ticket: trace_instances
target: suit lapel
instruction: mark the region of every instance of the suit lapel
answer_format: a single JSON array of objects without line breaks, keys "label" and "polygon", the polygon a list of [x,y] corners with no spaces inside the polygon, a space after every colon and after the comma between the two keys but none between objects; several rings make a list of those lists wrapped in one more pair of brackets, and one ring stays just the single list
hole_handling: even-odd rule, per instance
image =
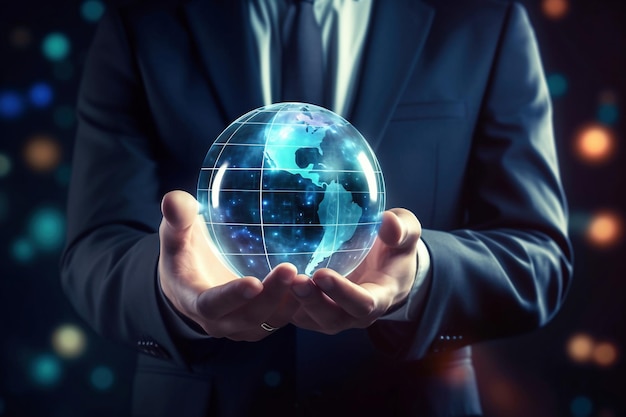
[{"label": "suit lapel", "polygon": [[253,34],[247,19],[244,2],[237,0],[195,0],[185,5],[185,13],[195,40],[201,60],[208,73],[212,89],[216,92],[226,125],[243,114],[255,108],[260,107],[263,103],[259,74],[259,63],[255,51]]},{"label": "suit lapel", "polygon": [[375,150],[378,146],[385,129],[416,63],[429,31],[434,15],[433,8],[420,1],[410,0],[380,0],[375,2],[361,66],[361,73],[355,98],[349,120],[368,140]]}]

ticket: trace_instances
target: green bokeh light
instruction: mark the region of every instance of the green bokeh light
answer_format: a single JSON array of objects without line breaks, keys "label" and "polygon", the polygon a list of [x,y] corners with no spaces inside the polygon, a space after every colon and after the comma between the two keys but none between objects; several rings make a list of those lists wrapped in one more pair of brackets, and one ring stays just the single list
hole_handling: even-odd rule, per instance
[{"label": "green bokeh light", "polygon": [[10,173],[12,166],[11,160],[6,154],[0,153],[0,178],[7,176]]},{"label": "green bokeh light", "polygon": [[58,61],[62,60],[67,57],[70,51],[70,43],[68,38],[63,34],[59,32],[52,32],[45,37],[42,44],[42,52],[46,58],[52,61]]}]

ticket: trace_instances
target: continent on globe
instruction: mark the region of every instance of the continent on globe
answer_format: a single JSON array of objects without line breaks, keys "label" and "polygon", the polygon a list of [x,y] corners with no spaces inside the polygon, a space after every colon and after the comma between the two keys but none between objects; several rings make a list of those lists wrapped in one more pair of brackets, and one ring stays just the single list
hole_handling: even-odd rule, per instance
[{"label": "continent on globe", "polygon": [[385,191],[382,173],[375,155],[361,134],[343,118],[322,107],[303,103],[278,103],[251,111],[228,126],[211,146],[206,156],[198,181],[198,198],[211,240],[224,263],[239,276],[254,276],[261,279],[280,262],[289,262],[295,265],[300,273],[311,275],[319,268],[331,268],[344,275],[355,269],[371,248],[376,237],[385,203]]}]

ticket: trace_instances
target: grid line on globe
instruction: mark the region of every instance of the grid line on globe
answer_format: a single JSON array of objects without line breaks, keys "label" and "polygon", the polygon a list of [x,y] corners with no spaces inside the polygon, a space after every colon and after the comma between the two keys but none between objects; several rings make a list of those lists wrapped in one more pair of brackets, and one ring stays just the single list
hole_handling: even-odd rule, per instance
[{"label": "grid line on globe", "polygon": [[385,203],[384,179],[378,161],[363,136],[346,120],[324,108],[306,103],[279,103],[253,110],[237,119],[220,134],[208,151],[199,176],[197,194],[210,239],[224,264],[239,276],[254,276],[261,279],[274,267],[283,262],[293,263],[300,273],[311,275],[320,268],[331,268],[345,275],[355,269],[371,249],[379,228]]}]

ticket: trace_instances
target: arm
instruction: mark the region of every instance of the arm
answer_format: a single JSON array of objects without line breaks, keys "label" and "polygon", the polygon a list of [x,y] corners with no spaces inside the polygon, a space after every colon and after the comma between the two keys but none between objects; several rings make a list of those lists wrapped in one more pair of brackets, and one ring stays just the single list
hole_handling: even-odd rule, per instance
[{"label": "arm", "polygon": [[[117,15],[109,14],[102,20],[87,61],[78,106],[79,125],[75,147],[72,180],[68,205],[68,239],[61,266],[64,289],[79,313],[102,335],[137,347],[147,353],[164,358],[170,357],[179,364],[189,364],[198,356],[204,357],[220,346],[219,336],[237,340],[258,340],[270,334],[259,326],[266,319],[276,327],[286,323],[289,284],[296,272],[288,266],[277,268],[261,283],[255,278],[239,279],[226,270],[213,256],[201,231],[203,224],[197,220],[195,200],[186,193],[170,193],[163,200],[163,217],[159,209],[162,195],[181,180],[165,174],[171,156],[164,149],[157,132],[137,63],[121,21]],[[285,313],[273,314],[283,306]]]},{"label": "arm", "polygon": [[428,353],[451,349],[475,342],[522,333],[546,324],[560,308],[570,283],[572,254],[567,235],[566,205],[560,182],[552,129],[550,102],[533,33],[524,10],[514,3],[510,8],[491,73],[491,77],[476,130],[467,174],[466,193],[466,228],[449,232],[424,229],[422,236],[431,256],[432,276],[424,303],[413,303],[413,310],[408,313],[414,322],[404,323],[380,321],[370,328],[373,338],[384,348],[401,356],[414,359],[422,357]]}]

